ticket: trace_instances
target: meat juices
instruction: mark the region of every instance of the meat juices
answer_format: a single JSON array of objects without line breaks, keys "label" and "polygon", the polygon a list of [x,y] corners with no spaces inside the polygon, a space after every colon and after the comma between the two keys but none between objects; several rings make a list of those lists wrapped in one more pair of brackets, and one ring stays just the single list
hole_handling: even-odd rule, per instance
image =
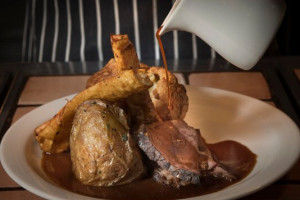
[{"label": "meat juices", "polygon": [[[202,151],[206,152],[206,147],[209,147],[210,153],[216,157],[218,161],[216,167],[207,172],[212,176],[199,176],[199,174],[185,170],[178,170],[178,168],[170,164],[164,159],[159,159],[163,156],[154,153],[158,152],[151,143],[147,136],[141,133],[135,136],[142,137],[138,140],[143,144],[143,149],[150,148],[146,151],[153,153],[152,157],[149,152],[149,158],[155,158],[163,164],[169,165],[168,171],[162,167],[157,168],[155,179],[162,181],[159,183],[153,180],[151,173],[140,179],[127,184],[119,185],[111,187],[102,187],[85,185],[75,178],[75,176],[72,170],[72,164],[69,153],[51,154],[43,154],[42,165],[44,171],[52,181],[63,187],[73,192],[89,196],[110,199],[129,199],[133,200],[154,199],[160,200],[188,198],[202,195],[218,191],[231,185],[241,180],[249,174],[255,165],[256,161],[256,155],[251,152],[247,147],[237,142],[228,140],[213,144],[207,144],[207,145]],[[226,172],[235,176],[236,178],[231,181],[221,178],[222,174],[217,174],[217,166],[222,166],[226,163]],[[166,176],[170,176],[168,179],[170,184],[175,179],[180,185],[191,184],[180,188],[170,187],[161,184]],[[181,179],[176,180],[172,174],[173,173],[178,173],[181,177]],[[213,177],[216,172],[217,178]],[[151,168],[148,165],[148,170]]]},{"label": "meat juices", "polygon": [[[237,142],[231,141],[224,141],[213,144],[206,144],[199,131],[187,125],[183,120],[188,108],[188,99],[184,86],[179,84],[174,74],[167,71],[167,64],[164,56],[165,68],[144,66],[141,62],[136,68],[146,69],[147,75],[154,85],[149,89],[133,95],[125,100],[127,104],[126,113],[131,117],[130,131],[124,111],[116,105],[97,99],[87,101],[79,106],[74,119],[70,142],[70,152],[55,154],[43,154],[42,167],[50,179],[59,185],[73,192],[89,196],[110,199],[178,199],[198,196],[218,191],[239,181],[250,173],[256,162],[256,156],[248,148]],[[119,69],[115,60],[111,60],[107,65],[88,81],[88,87],[116,75]],[[139,63],[132,46],[130,55],[119,50],[120,55],[124,60],[128,59],[137,65]],[[140,154],[143,150],[146,154],[143,158]],[[140,128],[136,132],[136,126]],[[133,140],[132,135],[137,140]]]},{"label": "meat juices", "polygon": [[179,187],[191,184],[200,184],[201,177],[211,176],[217,178],[225,179],[230,181],[236,178],[236,177],[226,170],[226,168],[220,164],[210,150],[198,131],[189,126],[182,120],[172,120],[170,121],[158,122],[143,126],[139,129],[137,137],[138,137],[138,144],[140,147],[146,154],[150,160],[154,161],[158,164],[159,168],[156,169],[154,173],[154,179],[159,182],[179,188]]}]

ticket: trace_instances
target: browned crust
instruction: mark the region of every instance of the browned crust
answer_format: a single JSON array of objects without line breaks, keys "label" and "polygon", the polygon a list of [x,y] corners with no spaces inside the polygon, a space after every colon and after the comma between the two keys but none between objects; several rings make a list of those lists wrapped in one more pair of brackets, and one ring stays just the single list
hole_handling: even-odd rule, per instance
[{"label": "browned crust", "polygon": [[118,76],[107,79],[96,84],[84,90],[78,94],[66,104],[66,106],[59,111],[53,118],[36,128],[35,132],[37,141],[39,142],[41,149],[45,152],[56,153],[64,151],[68,149],[69,145],[69,137],[73,118],[78,105],[79,105],[86,100],[91,99],[95,99],[97,98],[109,101],[115,101],[126,98],[135,93],[146,90],[147,88],[151,87],[152,83],[148,77],[145,69],[141,69],[137,70],[129,70],[125,71]]}]

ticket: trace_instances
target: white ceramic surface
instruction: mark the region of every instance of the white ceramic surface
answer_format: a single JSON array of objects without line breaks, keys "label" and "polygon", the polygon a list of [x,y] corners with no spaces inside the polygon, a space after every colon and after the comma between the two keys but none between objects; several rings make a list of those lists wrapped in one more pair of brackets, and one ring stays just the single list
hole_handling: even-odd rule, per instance
[{"label": "white ceramic surface", "polygon": [[[229,199],[240,197],[261,189],[276,180],[289,170],[298,158],[300,149],[300,142],[299,129],[292,120],[283,113],[272,106],[255,99],[235,93],[217,89],[187,86],[187,89],[190,101],[189,111],[186,118],[187,123],[201,130],[202,134],[207,142],[211,143],[229,139],[237,141],[245,145],[257,155],[257,164],[251,173],[244,179],[236,184],[217,192],[191,199]],[[4,168],[11,178],[23,187],[36,194],[47,199],[59,199],[63,200],[70,199],[95,199],[67,191],[54,184],[47,178],[40,165],[41,157],[41,152],[37,143],[34,138],[33,132],[36,127],[46,120],[52,117],[66,102],[72,96],[67,96],[46,104],[32,111],[24,116],[13,125],[6,133],[1,144],[1,161]]]},{"label": "white ceramic surface", "polygon": [[163,23],[163,27],[160,33],[160,35],[173,30],[180,30],[193,33],[203,40],[228,61],[242,69],[249,69],[253,67],[263,55],[277,31],[285,13],[286,7],[284,1],[280,0],[177,0]]}]

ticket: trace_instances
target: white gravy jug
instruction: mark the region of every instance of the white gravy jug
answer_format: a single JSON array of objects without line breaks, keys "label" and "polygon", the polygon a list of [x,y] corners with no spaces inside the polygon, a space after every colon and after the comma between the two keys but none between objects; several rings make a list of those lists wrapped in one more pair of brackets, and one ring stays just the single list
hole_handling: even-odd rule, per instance
[{"label": "white gravy jug", "polygon": [[277,31],[285,13],[286,7],[285,3],[281,0],[176,0],[172,8],[163,23],[159,36],[169,31],[180,30],[190,32],[198,36],[229,62],[242,69],[247,70],[253,67],[263,55]]}]

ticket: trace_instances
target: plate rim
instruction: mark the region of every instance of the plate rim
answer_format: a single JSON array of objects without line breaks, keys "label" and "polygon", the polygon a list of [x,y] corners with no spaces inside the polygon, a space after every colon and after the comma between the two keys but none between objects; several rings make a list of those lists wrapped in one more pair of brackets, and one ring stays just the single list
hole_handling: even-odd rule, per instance
[{"label": "plate rim", "polygon": [[[22,187],[35,194],[41,197],[49,199],[64,199],[63,197],[53,196],[53,194],[49,194],[44,191],[37,190],[29,185],[23,180],[18,177],[8,166],[7,160],[5,158],[4,151],[4,144],[14,128],[15,127],[30,115],[30,113],[35,112],[39,109],[47,107],[52,104],[58,103],[63,100],[68,99],[73,97],[77,93],[69,95],[56,99],[55,99],[42,105],[27,113],[18,120],[13,124],[11,126],[5,133],[1,141],[0,148],[0,157],[2,165],[7,174],[18,184]],[[189,84],[188,88],[202,89],[203,90],[224,93],[228,95],[233,95],[237,97],[249,98],[250,100],[254,100],[260,103],[264,103],[266,106],[270,106],[278,112],[283,116],[287,118],[296,129],[298,133],[299,144],[300,142],[300,133],[299,128],[293,120],[285,113],[277,108],[270,105],[255,98],[238,93],[226,90],[216,88],[206,87],[190,86]],[[295,164],[299,158],[300,151],[299,150],[297,155],[285,170],[281,171],[281,173],[273,177],[273,179],[266,184],[260,185],[253,189],[248,191],[241,194],[232,195],[224,198],[238,198],[243,197],[262,189],[268,186],[280,178],[289,171],[291,167],[295,165]],[[72,192],[60,187],[53,182],[49,183],[47,184],[51,184],[58,189],[69,192],[76,196],[86,199],[101,199],[99,198],[90,197],[79,194]],[[210,197],[214,197],[218,193],[223,191],[220,191],[195,197],[187,198],[190,199],[200,199]],[[30,136],[28,134],[27,140]],[[39,178],[43,179],[42,177]]]}]

